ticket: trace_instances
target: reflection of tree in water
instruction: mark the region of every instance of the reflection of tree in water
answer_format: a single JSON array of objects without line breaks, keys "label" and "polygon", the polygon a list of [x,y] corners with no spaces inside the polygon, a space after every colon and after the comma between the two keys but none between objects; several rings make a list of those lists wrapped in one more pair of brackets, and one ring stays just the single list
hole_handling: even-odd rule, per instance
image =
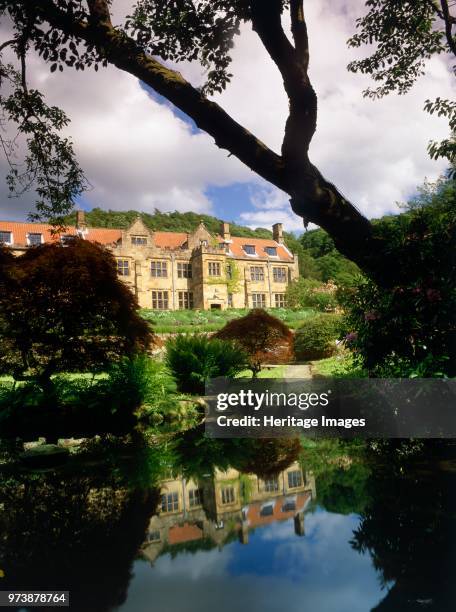
[{"label": "reflection of tree in water", "polygon": [[301,464],[315,476],[318,505],[322,507],[329,512],[339,514],[361,514],[368,502],[368,493],[366,485],[370,475],[370,468],[366,458],[364,443],[331,438],[330,439],[314,441],[306,440],[300,456]]},{"label": "reflection of tree in water", "polygon": [[55,472],[4,478],[0,483],[0,523],[1,527],[0,548],[0,566],[6,575],[1,584],[2,589],[58,589],[71,591],[71,609],[102,612],[122,603],[126,598],[132,563],[143,540],[149,519],[156,506],[158,497],[155,490],[129,490],[117,487],[92,475],[67,477]]},{"label": "reflection of tree in water", "polygon": [[[176,437],[173,443],[148,449],[140,445],[135,452],[135,459],[120,468],[113,449],[104,450],[104,464],[97,463],[92,467],[82,466],[44,472],[12,472],[0,474],[0,567],[6,574],[0,585],[3,589],[45,590],[57,589],[71,591],[71,609],[102,612],[119,605],[125,600],[131,575],[132,564],[145,537],[151,516],[155,513],[159,499],[155,486],[166,471],[184,471],[195,474],[212,473],[216,467],[223,469],[231,466],[263,474],[279,471],[294,461],[300,449],[297,441],[263,440],[212,440],[205,438],[201,429]],[[119,456],[125,451],[117,450]]]},{"label": "reflection of tree in water", "polygon": [[454,611],[456,607],[456,589],[454,581],[456,562],[456,471],[432,469],[418,465],[402,464],[397,470],[392,463],[381,467],[375,465],[369,483],[370,502],[363,513],[359,528],[355,531],[352,545],[357,551],[370,553],[375,567],[380,573],[382,583],[391,589],[375,610],[402,612],[419,610]]},{"label": "reflection of tree in water", "polygon": [[[3,473],[0,477],[0,568],[6,573],[0,584],[2,589],[70,590],[73,610],[107,612],[125,601],[130,580],[132,564],[145,540],[150,520],[157,508],[160,479],[171,472],[198,479],[232,467],[241,472],[255,473],[262,478],[284,470],[297,459],[301,449],[298,441],[274,439],[207,439],[202,429],[198,428],[177,436],[167,444],[136,448],[135,458],[120,470],[118,456],[123,454],[112,449],[106,455],[103,469],[98,465],[37,473]],[[402,461],[399,465],[390,457],[383,465],[373,461],[367,471],[355,462],[343,470],[333,459],[318,475],[322,494],[320,501],[329,512],[361,512],[361,521],[351,544],[357,551],[369,553],[384,585],[390,590],[375,610],[408,612],[426,609],[445,612],[455,610],[456,589],[452,581],[456,559],[456,471],[431,469],[428,465]]]},{"label": "reflection of tree in water", "polygon": [[280,438],[268,439],[231,438],[223,439],[212,438],[204,436],[204,426],[199,426],[180,435],[175,448],[176,454],[176,463],[181,471],[187,475],[197,477],[212,473],[215,467],[224,470],[231,467],[243,472],[253,473],[261,477],[279,473],[299,458],[301,447],[299,439]]},{"label": "reflection of tree in water", "polygon": [[287,468],[291,463],[299,458],[301,447],[298,439],[255,439],[245,441],[250,443],[245,450],[245,454],[237,467],[241,471],[254,473],[261,477],[267,477],[278,473]]}]

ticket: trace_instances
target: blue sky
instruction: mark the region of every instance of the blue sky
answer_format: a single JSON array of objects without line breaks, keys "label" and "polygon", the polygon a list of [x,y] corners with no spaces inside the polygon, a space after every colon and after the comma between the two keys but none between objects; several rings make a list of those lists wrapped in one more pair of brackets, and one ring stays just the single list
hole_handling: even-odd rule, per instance
[{"label": "blue sky", "polygon": [[241,612],[276,612],[281,609],[289,612],[316,611],[320,612],[368,612],[387,594],[380,587],[378,576],[368,555],[362,555],[352,549],[349,542],[359,520],[357,516],[327,513],[319,509],[305,515],[305,537],[295,536],[293,520],[278,522],[250,533],[247,546],[234,541],[220,549],[178,554],[173,560],[169,554],[158,558],[152,566],[142,560],[135,563],[126,603],[120,608],[120,612],[145,612],[151,608],[173,612],[230,612],[234,610]]},{"label": "blue sky", "polygon": [[[227,221],[232,221],[243,223],[241,214],[253,210],[252,197],[258,186],[254,183],[234,182],[230,184],[221,186],[213,185],[209,183],[204,193],[212,205],[214,215]],[[202,133],[191,118],[161,95],[156,93],[148,86],[143,83],[140,83],[141,88],[156,102],[170,109],[175,117],[186,124],[193,135]],[[90,203],[84,203],[89,210]]]}]

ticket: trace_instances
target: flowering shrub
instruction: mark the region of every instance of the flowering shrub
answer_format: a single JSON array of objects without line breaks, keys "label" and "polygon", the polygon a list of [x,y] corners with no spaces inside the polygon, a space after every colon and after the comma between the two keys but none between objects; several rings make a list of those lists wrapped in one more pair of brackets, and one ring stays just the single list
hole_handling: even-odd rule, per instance
[{"label": "flowering shrub", "polygon": [[379,234],[387,235],[393,246],[393,255],[399,269],[399,282],[388,288],[380,287],[370,280],[363,279],[354,290],[347,290],[343,299],[346,312],[349,333],[345,337],[346,344],[354,353],[361,365],[369,370],[373,376],[413,377],[454,376],[456,372],[456,202],[454,181],[440,181],[436,186],[426,186],[416,200],[410,204],[406,213],[398,217],[382,220],[377,227]]}]

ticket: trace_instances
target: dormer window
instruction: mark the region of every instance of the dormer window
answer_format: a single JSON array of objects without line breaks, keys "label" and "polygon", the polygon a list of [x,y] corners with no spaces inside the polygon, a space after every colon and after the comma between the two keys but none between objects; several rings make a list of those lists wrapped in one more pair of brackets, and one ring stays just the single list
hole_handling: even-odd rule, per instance
[{"label": "dormer window", "polygon": [[266,248],[265,246],[265,251],[268,256],[273,256],[273,257],[277,256],[277,249],[276,247],[268,246]]},{"label": "dormer window", "polygon": [[143,246],[147,244],[147,237],[145,236],[131,236],[131,244],[134,245],[138,245]]},{"label": "dormer window", "polygon": [[74,242],[77,236],[69,234],[63,234],[65,235],[61,235],[60,239],[61,243],[63,246],[67,246]]},{"label": "dormer window", "polygon": [[208,241],[206,240],[200,240],[200,246],[204,247],[208,247]]},{"label": "dormer window", "polygon": [[254,245],[243,245],[243,249],[246,254],[249,255],[254,255],[256,254],[255,247]]},{"label": "dormer window", "polygon": [[28,233],[27,236],[27,241],[29,246],[36,246],[41,245],[43,241],[42,238],[42,234],[40,233]]},{"label": "dormer window", "polygon": [[0,231],[0,244],[4,244],[11,245],[12,243],[12,232],[6,231]]}]

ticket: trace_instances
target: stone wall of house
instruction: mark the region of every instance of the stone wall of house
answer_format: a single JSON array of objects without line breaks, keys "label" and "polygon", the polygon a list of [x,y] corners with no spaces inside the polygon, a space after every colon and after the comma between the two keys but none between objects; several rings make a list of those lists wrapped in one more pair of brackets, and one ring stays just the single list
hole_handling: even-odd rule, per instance
[{"label": "stone wall of house", "polygon": [[[123,231],[121,242],[111,249],[119,264],[122,279],[136,295],[141,307],[175,310],[190,307],[198,309],[225,309],[230,307],[239,308],[259,306],[268,307],[277,307],[284,304],[286,288],[289,282],[298,277],[298,264],[296,256],[292,261],[272,261],[267,258],[232,257],[229,250],[229,241],[218,243],[202,224],[192,233],[188,235],[184,245],[177,248],[164,248],[156,246],[153,234],[139,218],[128,229]],[[179,274],[180,264],[191,264],[191,278],[186,278]],[[157,264],[162,269],[165,264],[166,271],[161,277],[156,271]],[[274,273],[274,269],[281,269],[280,274]]]},{"label": "stone wall of house", "polygon": [[[274,242],[269,241],[278,251],[275,255],[266,254],[262,240],[246,238],[245,243],[257,244],[257,251],[249,255],[240,246],[239,238],[232,239],[228,223],[223,223],[219,236],[212,236],[202,222],[192,233],[178,233],[152,232],[138,216],[129,228],[120,230],[86,227],[83,211],[78,211],[76,227],[67,228],[68,236],[78,236],[101,243],[113,253],[117,262],[119,277],[137,297],[140,307],[168,310],[188,308],[203,309],[217,309],[255,307],[278,307],[284,305],[286,286],[299,275],[297,258],[288,251],[283,241],[281,223],[273,226]],[[16,256],[24,253],[28,246],[30,232],[39,232],[43,242],[58,239],[50,236],[48,226],[14,222],[14,237],[11,241],[10,247]],[[187,272],[190,265],[191,275]]]}]

